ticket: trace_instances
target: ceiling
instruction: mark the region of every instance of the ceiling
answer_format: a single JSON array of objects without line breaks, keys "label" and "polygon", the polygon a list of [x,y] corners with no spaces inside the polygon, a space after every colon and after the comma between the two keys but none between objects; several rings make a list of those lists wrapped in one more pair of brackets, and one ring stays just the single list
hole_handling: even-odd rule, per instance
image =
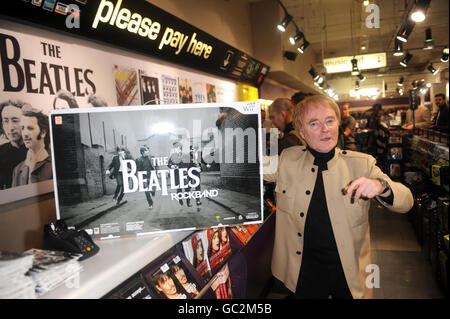
[{"label": "ceiling", "polygon": [[[387,58],[387,66],[383,68],[361,71],[368,78],[363,82],[359,81],[360,87],[387,87],[386,97],[398,97],[397,88],[397,83],[400,77],[404,76],[407,91],[413,80],[419,80],[423,79],[427,82],[434,83],[440,82],[443,74],[448,80],[448,63],[439,62],[444,47],[449,45],[449,0],[431,0],[424,21],[416,24],[407,42],[403,44],[404,51],[408,50],[413,56],[405,69],[399,63],[403,57],[393,56],[395,35],[414,4],[414,0],[378,0],[369,2],[378,6],[380,15],[379,28],[367,28],[366,19],[373,11],[367,12],[362,0],[281,0],[287,11],[291,16],[310,44],[308,50],[314,50],[315,60],[314,68],[320,73],[325,72],[323,64],[323,58],[327,58],[386,52]],[[357,76],[351,76],[349,71],[342,73],[326,74],[327,83],[339,94],[340,99],[349,100],[349,90],[355,87]],[[431,28],[435,49],[423,50],[426,28]],[[440,71],[435,77],[426,69],[430,62]],[[295,33],[295,26],[291,23],[288,27],[286,33],[291,34]],[[365,51],[360,47],[365,44]]]}]

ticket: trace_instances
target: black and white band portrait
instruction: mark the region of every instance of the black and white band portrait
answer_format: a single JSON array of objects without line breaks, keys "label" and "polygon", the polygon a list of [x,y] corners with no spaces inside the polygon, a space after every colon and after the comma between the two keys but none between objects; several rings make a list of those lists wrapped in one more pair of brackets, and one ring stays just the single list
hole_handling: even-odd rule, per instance
[{"label": "black and white band portrait", "polygon": [[56,175],[54,177],[58,216],[69,225],[85,229],[94,236],[100,237],[185,229],[209,228],[214,226],[262,222],[262,185],[260,160],[259,104],[255,102],[224,103],[141,107],[87,109],[54,111],[50,116],[52,144],[52,153]]}]

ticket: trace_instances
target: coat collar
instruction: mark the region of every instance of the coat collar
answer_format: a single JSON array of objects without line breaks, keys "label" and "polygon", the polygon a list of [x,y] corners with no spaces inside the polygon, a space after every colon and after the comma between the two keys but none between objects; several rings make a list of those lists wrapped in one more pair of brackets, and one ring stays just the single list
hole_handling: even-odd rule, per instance
[{"label": "coat collar", "polygon": [[[342,150],[338,147],[335,147],[335,153],[333,158],[327,163],[328,165],[328,170],[332,169],[337,163],[339,159],[340,158],[344,155],[347,154],[347,151]],[[305,153],[307,163],[309,163],[314,166],[316,167],[318,166],[313,164],[315,159],[313,155],[307,150],[306,146],[304,146],[303,148],[302,146],[302,151],[306,153],[306,155]]]}]

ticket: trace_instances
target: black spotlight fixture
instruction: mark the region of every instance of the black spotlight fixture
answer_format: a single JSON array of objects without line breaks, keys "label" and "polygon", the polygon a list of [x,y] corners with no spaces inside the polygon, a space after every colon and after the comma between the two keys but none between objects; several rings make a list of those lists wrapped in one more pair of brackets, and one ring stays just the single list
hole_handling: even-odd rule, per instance
[{"label": "black spotlight fixture", "polygon": [[415,22],[419,22],[419,23],[424,21],[426,17],[426,12],[431,0],[416,0],[414,8],[411,13],[410,18]]},{"label": "black spotlight fixture", "polygon": [[404,79],[403,75],[402,78],[401,76],[397,84],[397,85],[401,87],[402,86],[403,86]]},{"label": "black spotlight fixture", "polygon": [[298,29],[295,35],[296,36],[291,36],[289,39],[289,40],[292,45],[296,45],[294,44],[299,41],[303,38],[304,38],[304,34],[300,31]]},{"label": "black spotlight fixture", "polygon": [[424,42],[424,46],[423,49],[425,50],[429,50],[434,48],[434,42],[432,38],[431,32],[431,28],[427,28],[425,31],[425,35],[426,37]]},{"label": "black spotlight fixture", "polygon": [[366,80],[366,78],[363,74],[359,73],[357,76],[360,81],[362,82]]},{"label": "black spotlight fixture", "polygon": [[352,65],[352,68],[351,75],[358,75],[360,73],[358,67],[358,63],[357,59],[353,58],[351,61]]},{"label": "black spotlight fixture", "polygon": [[441,58],[441,62],[448,62],[449,60],[449,47],[448,49],[447,47],[443,49]]},{"label": "black spotlight fixture", "polygon": [[314,81],[317,81],[320,77],[320,76],[311,65],[310,71],[309,69],[309,72],[311,75]]},{"label": "black spotlight fixture", "polygon": [[288,51],[284,51],[284,55],[283,55],[286,59],[291,61],[295,61],[297,56],[296,52]]},{"label": "black spotlight fixture", "polygon": [[408,38],[412,31],[415,25],[415,24],[413,21],[407,20],[402,26],[399,33],[396,35],[396,39],[397,39],[402,42],[404,42],[406,43]]},{"label": "black spotlight fixture", "polygon": [[403,42],[402,42],[397,39],[395,41],[394,53],[392,54],[395,56],[402,56],[403,54]]},{"label": "black spotlight fixture", "polygon": [[400,65],[404,67],[407,67],[408,62],[411,60],[412,56],[413,55],[408,52],[407,52],[404,58],[400,61]]},{"label": "black spotlight fixture", "polygon": [[290,15],[286,12],[285,17],[281,22],[281,23],[277,25],[278,30],[282,31],[280,32],[285,32],[288,25],[292,20],[292,16]]},{"label": "black spotlight fixture", "polygon": [[309,45],[310,43],[305,39],[304,38],[302,45],[296,49],[300,52],[299,53],[303,54],[306,49]]},{"label": "black spotlight fixture", "polygon": [[439,71],[434,68],[431,62],[430,64],[427,68],[427,70],[428,70],[434,75],[436,75]]}]

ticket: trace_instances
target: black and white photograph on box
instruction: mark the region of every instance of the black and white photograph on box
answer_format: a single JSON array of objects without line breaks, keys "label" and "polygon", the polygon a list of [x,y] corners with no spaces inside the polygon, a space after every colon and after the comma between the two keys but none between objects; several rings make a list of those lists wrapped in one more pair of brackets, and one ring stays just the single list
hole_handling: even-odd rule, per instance
[{"label": "black and white photograph on box", "polygon": [[224,225],[262,222],[262,188],[259,134],[259,106],[257,102],[226,103],[116,108],[112,107],[55,111],[51,113],[52,154],[54,163],[54,183],[58,219],[64,220],[68,226],[84,229],[94,237],[117,236],[189,229],[201,229]]}]

